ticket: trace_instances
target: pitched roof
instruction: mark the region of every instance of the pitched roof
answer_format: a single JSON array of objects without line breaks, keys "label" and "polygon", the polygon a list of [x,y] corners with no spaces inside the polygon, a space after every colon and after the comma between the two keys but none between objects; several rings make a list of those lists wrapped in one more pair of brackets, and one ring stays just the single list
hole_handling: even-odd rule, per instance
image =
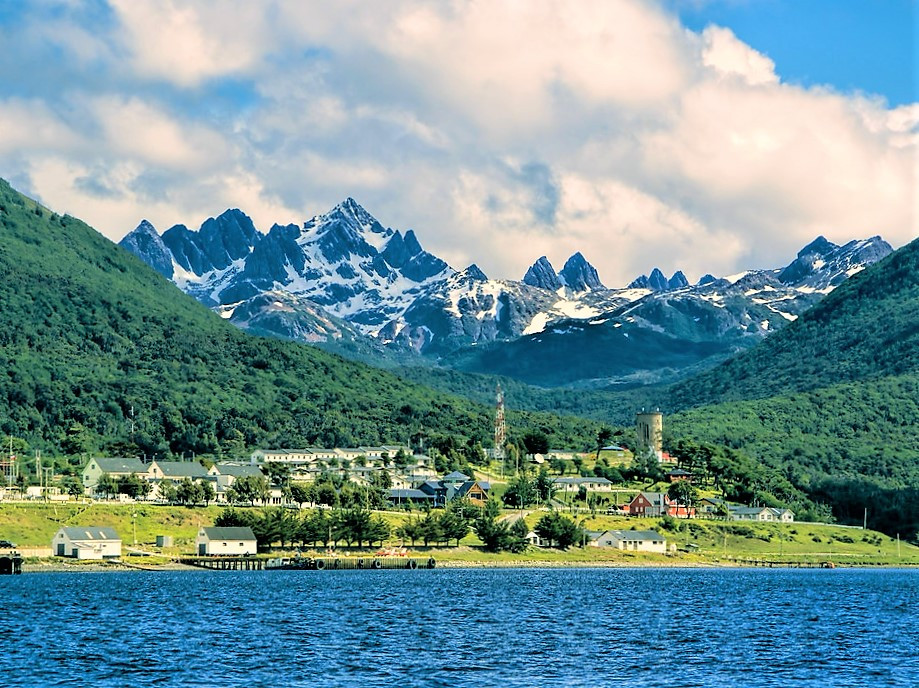
[{"label": "pitched roof", "polygon": [[490,483],[479,481],[468,480],[461,485],[457,490],[457,494],[460,496],[466,496],[474,486],[478,484],[481,489],[487,493],[490,489]]},{"label": "pitched roof", "polygon": [[409,500],[428,500],[433,498],[433,496],[419,489],[390,489],[388,495],[390,500],[396,499]]},{"label": "pitched roof", "polygon": [[115,530],[110,527],[88,526],[77,526],[73,527],[62,527],[61,530],[71,540],[89,540],[93,541],[112,540],[120,540],[120,538]]},{"label": "pitched roof", "polygon": [[210,540],[255,540],[256,538],[251,528],[247,526],[245,527],[206,527],[202,528],[206,537]]},{"label": "pitched roof", "polygon": [[761,513],[764,511],[772,511],[767,507],[756,507],[734,506],[729,506],[729,510],[733,513],[746,514],[756,514]]},{"label": "pitched roof", "polygon": [[641,494],[653,505],[663,505],[667,503],[667,495],[664,493],[656,492],[652,492],[642,491]]},{"label": "pitched roof", "polygon": [[214,465],[219,475],[238,477],[264,477],[263,473],[257,466],[249,464],[224,464],[218,463]]},{"label": "pitched roof", "polygon": [[666,542],[665,538],[655,531],[650,531],[610,530],[600,534],[598,538],[607,533],[612,537],[619,540],[630,541],[645,541]]},{"label": "pitched roof", "polygon": [[427,480],[418,486],[419,489],[431,494],[434,494],[438,492],[444,492],[446,488],[441,481],[435,480]]},{"label": "pitched roof", "polygon": [[201,464],[196,461],[189,462],[173,461],[156,461],[156,466],[161,470],[165,477],[174,478],[182,478],[186,477],[193,478],[207,478],[207,472]]},{"label": "pitched roof", "polygon": [[470,480],[470,476],[468,476],[458,471],[454,471],[444,476],[443,480],[453,482],[466,481]]},{"label": "pitched roof", "polygon": [[93,459],[104,473],[147,473],[148,466],[136,458],[131,458],[115,457],[111,458],[101,457],[94,457]]},{"label": "pitched roof", "polygon": [[569,484],[573,485],[588,484],[611,485],[612,483],[608,479],[601,477],[561,477],[553,479],[553,483],[560,484]]}]

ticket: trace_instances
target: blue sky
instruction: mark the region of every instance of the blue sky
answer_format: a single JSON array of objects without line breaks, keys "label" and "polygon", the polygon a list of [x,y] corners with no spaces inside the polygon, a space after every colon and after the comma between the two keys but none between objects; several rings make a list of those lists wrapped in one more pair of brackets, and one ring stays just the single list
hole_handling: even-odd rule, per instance
[{"label": "blue sky", "polygon": [[688,28],[699,31],[712,23],[730,28],[738,38],[771,58],[783,80],[808,86],[827,84],[845,92],[859,90],[884,96],[891,105],[903,105],[917,101],[917,53],[916,37],[919,32],[919,4],[914,0],[727,0],[698,3],[673,0],[669,4]]},{"label": "blue sky", "polygon": [[577,250],[596,266],[605,284],[619,286],[657,266],[669,274],[681,268],[690,278],[784,264],[819,233],[838,243],[879,233],[897,246],[917,236],[919,119],[915,82],[916,2],[831,0],[554,0],[467,2],[272,0],[38,0],[0,4],[0,176],[59,212],[77,215],[116,241],[146,217],[161,231],[178,222],[194,227],[230,206],[243,209],[264,232],[274,223],[302,222],[351,195],[389,227],[415,230],[423,245],[459,269],[475,261],[490,277],[518,279],[541,254],[559,266]]}]

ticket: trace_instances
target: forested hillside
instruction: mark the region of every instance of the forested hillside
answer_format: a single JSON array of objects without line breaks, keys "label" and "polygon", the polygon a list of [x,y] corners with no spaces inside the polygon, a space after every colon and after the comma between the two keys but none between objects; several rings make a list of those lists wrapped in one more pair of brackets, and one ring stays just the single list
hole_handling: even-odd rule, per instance
[{"label": "forested hillside", "polygon": [[668,403],[678,408],[732,400],[767,398],[776,395],[828,387],[836,384],[905,374],[919,370],[919,240],[916,240],[850,278],[794,322],[768,338],[755,348],[674,387]]},{"label": "forested hillside", "polygon": [[919,241],[915,241],[846,282],[800,318],[753,349],[708,372],[675,386],[666,402],[674,409],[697,406],[669,418],[668,435],[737,448],[762,464],[779,471],[791,484],[814,501],[831,504],[835,517],[859,524],[867,507],[870,526],[914,538],[919,530]]},{"label": "forested hillside", "polygon": [[[98,450],[214,454],[259,444],[290,446],[314,443],[332,445],[406,441],[420,432],[431,438],[444,435],[485,440],[491,435],[491,409],[403,381],[396,376],[301,345],[244,334],[186,295],[148,266],[75,218],[55,214],[29,200],[0,179],[0,269],[3,275],[0,292],[0,431],[28,440],[32,447],[71,454]],[[558,444],[591,445],[597,427],[589,422],[541,414],[518,414],[510,419],[519,432],[537,428]]]}]

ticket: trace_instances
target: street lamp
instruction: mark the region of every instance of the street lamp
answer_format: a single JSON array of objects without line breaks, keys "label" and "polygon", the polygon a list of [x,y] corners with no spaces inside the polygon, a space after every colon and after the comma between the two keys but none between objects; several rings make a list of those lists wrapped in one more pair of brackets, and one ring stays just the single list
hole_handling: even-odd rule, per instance
[{"label": "street lamp", "polygon": [[137,546],[136,523],[137,513],[136,511],[132,513],[133,538],[133,542],[135,547]]}]

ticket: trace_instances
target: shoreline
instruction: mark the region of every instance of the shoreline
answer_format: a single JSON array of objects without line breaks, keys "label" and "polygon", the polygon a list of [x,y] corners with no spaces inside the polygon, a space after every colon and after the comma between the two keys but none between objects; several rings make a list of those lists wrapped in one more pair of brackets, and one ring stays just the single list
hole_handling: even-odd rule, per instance
[{"label": "shoreline", "polygon": [[[473,561],[437,560],[436,569],[458,570],[463,569],[679,569],[816,569],[832,570],[838,568],[853,569],[919,569],[919,565],[912,563],[878,563],[832,562],[833,566],[823,566],[819,564],[778,563],[762,564],[737,562],[665,561],[658,562],[650,561],[556,561],[545,560]],[[72,564],[63,562],[43,563],[39,562],[23,563],[22,574],[49,573],[102,573],[136,571],[159,572],[194,571],[217,571],[175,562],[153,566],[119,562]]]}]

